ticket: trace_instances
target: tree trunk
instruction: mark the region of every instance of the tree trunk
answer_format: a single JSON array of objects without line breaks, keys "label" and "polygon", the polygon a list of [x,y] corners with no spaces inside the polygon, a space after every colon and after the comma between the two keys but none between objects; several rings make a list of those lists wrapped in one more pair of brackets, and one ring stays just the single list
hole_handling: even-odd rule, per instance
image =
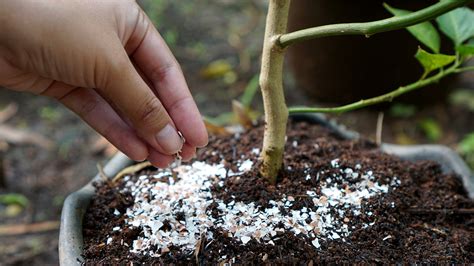
[{"label": "tree trunk", "polygon": [[284,50],[278,46],[276,42],[279,35],[286,33],[287,24],[290,0],[270,0],[269,3],[262,56],[262,61],[260,77],[260,85],[263,98],[265,114],[265,128],[263,144],[263,149],[261,154],[263,162],[260,171],[261,175],[274,184],[277,179],[278,173],[282,166],[282,162],[285,143],[286,132],[286,128],[288,117],[288,112],[285,100],[282,77],[284,58]]}]

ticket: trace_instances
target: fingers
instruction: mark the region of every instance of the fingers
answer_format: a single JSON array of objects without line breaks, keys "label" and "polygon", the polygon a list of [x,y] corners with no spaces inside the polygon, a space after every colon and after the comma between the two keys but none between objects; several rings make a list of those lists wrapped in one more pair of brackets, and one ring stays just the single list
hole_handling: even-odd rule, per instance
[{"label": "fingers", "polygon": [[149,87],[136,70],[124,51],[119,58],[114,61],[122,61],[112,68],[104,89],[100,89],[101,94],[113,103],[115,107],[119,109],[121,114],[125,115],[136,130],[138,135],[142,138],[153,148],[166,155],[171,155],[177,153],[182,147],[182,141],[178,134],[173,122],[164,106]]},{"label": "fingers", "polygon": [[183,160],[184,161],[188,161],[192,159],[195,155],[196,152],[196,148],[195,147],[190,145],[186,143],[183,146],[182,150],[180,154]]},{"label": "fingers", "polygon": [[[127,48],[134,51],[132,56],[138,67],[141,69],[153,86],[153,88],[179,131],[181,131],[188,144],[195,147],[201,147],[206,145],[208,141],[207,132],[197,107],[190,93],[182,72],[176,60],[162,38],[149,21],[144,33],[137,30],[130,39],[130,43],[136,43],[139,45],[134,49]],[[135,40],[139,37],[143,39],[139,43]]]},{"label": "fingers", "polygon": [[77,88],[58,82],[53,82],[43,94],[49,96],[56,98],[67,107],[77,114],[94,129],[110,141],[115,146],[130,158],[137,161],[144,161],[148,156],[148,150],[146,145],[136,134],[117,114],[104,99],[93,90],[84,88]]},{"label": "fingers", "polygon": [[[150,161],[150,163],[156,167],[160,168],[164,168],[169,167],[169,166],[176,158],[175,156],[165,155],[157,151],[150,147],[149,152],[148,161]],[[184,144],[182,150],[180,154],[182,158],[183,161],[187,161],[191,160],[194,156],[196,152],[196,148],[191,146],[187,144]]]},{"label": "fingers", "polygon": [[149,151],[148,161],[154,166],[160,168],[165,168],[167,167],[174,161],[175,157],[173,156],[163,154],[159,152],[152,148],[150,148]]}]

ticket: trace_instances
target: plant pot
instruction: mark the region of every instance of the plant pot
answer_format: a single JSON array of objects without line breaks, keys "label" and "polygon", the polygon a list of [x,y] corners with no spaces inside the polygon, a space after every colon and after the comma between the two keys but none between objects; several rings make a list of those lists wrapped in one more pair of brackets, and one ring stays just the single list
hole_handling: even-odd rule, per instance
[{"label": "plant pot", "polygon": [[[99,181],[100,177],[96,176],[90,183],[78,191],[70,195],[65,201],[62,213],[59,246],[60,265],[69,265],[80,264],[81,254],[83,249],[82,226],[82,218],[94,193],[94,189],[92,185],[92,181]],[[455,152],[446,147],[433,145],[407,146],[402,146],[385,144],[381,147],[385,152],[397,155],[408,160],[435,160],[442,166],[444,171],[457,173],[462,180],[465,188],[468,192],[470,197],[474,199],[474,185],[473,178],[468,168]],[[343,127],[326,120],[323,116],[315,115],[293,116],[294,120],[300,120],[323,125],[338,133],[341,137],[346,139],[357,138],[359,134],[347,130]],[[105,166],[104,171],[107,176],[114,176],[122,169],[134,163],[121,154],[118,154]]]},{"label": "plant pot", "polygon": [[[366,98],[377,96],[418,80],[422,73],[422,68],[414,57],[419,45],[418,41],[405,30],[399,30],[375,35],[368,38],[361,36],[341,36],[321,38],[296,44],[288,49],[288,59],[289,67],[295,79],[298,88],[303,90],[314,100],[319,102],[340,103],[347,103]],[[373,1],[369,0],[357,1],[331,0],[301,0],[292,2],[289,17],[289,31],[294,31],[306,28],[336,23],[359,22],[365,22],[387,18],[392,15],[382,7],[383,1]],[[429,90],[430,97],[418,97],[424,92],[413,92],[401,98],[403,101],[432,104],[435,100],[445,100],[448,85],[455,80],[450,76],[438,84],[432,85],[422,90]],[[417,10],[436,2],[419,0],[411,1],[400,1],[392,0],[387,3],[395,7],[411,10]],[[442,48],[450,47],[450,42],[444,38]]]},{"label": "plant pot", "polygon": [[[83,248],[82,223],[82,219],[86,211],[91,199],[95,192],[95,188],[93,186],[93,182],[102,180],[99,174],[97,174],[92,180],[79,190],[69,195],[64,202],[62,210],[59,243],[59,253],[60,265],[80,265],[80,259]],[[115,175],[124,168],[133,164],[133,161],[131,160],[123,154],[119,152],[107,163],[103,169],[106,176],[113,176]]]}]

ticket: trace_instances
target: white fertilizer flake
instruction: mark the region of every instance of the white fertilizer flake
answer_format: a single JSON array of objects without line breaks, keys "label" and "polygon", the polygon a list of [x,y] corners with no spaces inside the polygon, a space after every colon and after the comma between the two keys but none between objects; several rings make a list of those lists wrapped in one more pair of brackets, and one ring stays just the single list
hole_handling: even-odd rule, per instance
[{"label": "white fertilizer flake", "polygon": [[[305,196],[310,198],[314,205],[297,209],[291,207],[298,200],[297,196],[286,195],[280,200],[270,200],[267,209],[254,204],[233,201],[227,204],[222,199],[214,199],[210,189],[216,184],[221,187],[226,177],[238,175],[250,170],[253,164],[251,160],[240,161],[237,165],[239,172],[235,173],[225,168],[223,164],[210,165],[203,162],[195,162],[191,165],[182,165],[173,169],[179,177],[175,180],[169,170],[163,170],[152,176],[141,176],[135,182],[126,177],[124,191],[130,192],[134,198],[134,205],[125,211],[126,226],[141,228],[143,236],[134,241],[130,248],[131,252],[158,257],[172,246],[180,248],[183,252],[192,254],[202,237],[210,241],[214,238],[211,230],[221,230],[231,237],[245,245],[252,240],[273,245],[279,234],[289,232],[306,240],[317,249],[321,249],[321,240],[326,241],[339,239],[344,241],[354,227],[349,225],[349,217],[361,215],[361,200],[385,193],[401,184],[397,177],[392,177],[389,185],[378,184],[375,177],[377,174],[371,171],[362,172],[360,163],[351,168],[342,168],[340,159],[333,159],[330,164],[330,168],[339,168],[340,175],[330,174],[324,171],[306,176],[306,180],[320,180],[320,195],[314,191],[307,191]],[[209,206],[214,202],[219,212],[217,218],[212,217]],[[365,228],[373,225],[375,221],[361,225]],[[111,244],[113,239],[109,238],[106,243]],[[371,219],[375,218],[369,214],[365,213]],[[113,228],[114,232],[120,228]]]}]

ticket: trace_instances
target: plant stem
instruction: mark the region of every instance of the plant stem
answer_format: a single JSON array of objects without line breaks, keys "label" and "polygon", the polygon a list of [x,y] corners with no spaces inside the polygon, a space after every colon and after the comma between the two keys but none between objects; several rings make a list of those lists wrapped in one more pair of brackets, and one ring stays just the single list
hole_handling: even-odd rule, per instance
[{"label": "plant stem", "polygon": [[301,107],[297,107],[289,108],[289,114],[304,113],[336,113],[338,114],[362,108],[368,106],[378,104],[384,102],[390,102],[395,98],[401,95],[439,81],[442,78],[450,74],[458,72],[458,67],[461,63],[457,62],[447,69],[446,70],[442,70],[435,75],[425,79],[422,79],[414,83],[404,86],[400,87],[397,89],[388,93],[375,97],[358,101],[353,103],[337,107],[321,108]]},{"label": "plant stem", "polygon": [[474,0],[445,0],[423,9],[400,17],[393,17],[386,19],[371,22],[357,23],[346,23],[320,26],[301,30],[284,34],[280,36],[278,42],[281,47],[285,47],[301,41],[322,37],[344,35],[364,35],[368,37],[377,33],[378,33],[400,29],[430,20],[444,13],[472,2],[474,2]]},{"label": "plant stem", "polygon": [[456,73],[460,73],[470,71],[474,71],[474,66],[468,66],[470,67],[465,67],[456,69],[455,71]]},{"label": "plant stem", "polygon": [[262,60],[260,76],[260,85],[262,93],[265,113],[265,127],[263,143],[263,147],[261,155],[263,162],[260,169],[261,175],[266,178],[272,183],[276,182],[277,176],[282,164],[284,148],[285,144],[286,128],[288,117],[288,110],[285,101],[282,78],[284,57],[284,50],[278,46],[276,42],[279,36],[286,32],[290,0],[270,0],[268,10],[262,56]]}]

